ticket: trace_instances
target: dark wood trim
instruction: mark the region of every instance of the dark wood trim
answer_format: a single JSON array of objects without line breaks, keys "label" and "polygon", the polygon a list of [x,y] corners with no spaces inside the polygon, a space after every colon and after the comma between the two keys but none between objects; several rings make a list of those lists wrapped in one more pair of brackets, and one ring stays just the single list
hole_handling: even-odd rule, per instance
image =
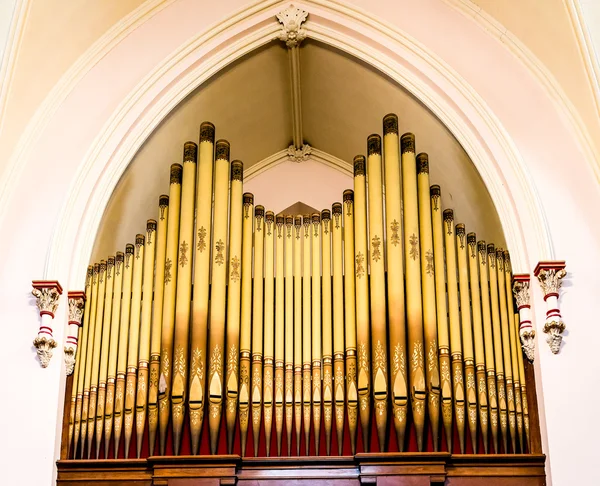
[{"label": "dark wood trim", "polygon": [[73,386],[73,374],[67,376],[65,387],[64,408],[62,425],[61,432],[60,459],[64,460],[68,458],[68,436],[70,412],[72,390]]},{"label": "dark wood trim", "polygon": [[126,484],[136,484],[142,486],[183,486],[237,484],[250,486],[282,484],[307,485],[325,483],[331,485],[347,486],[363,484],[404,484],[414,486],[434,485],[471,486],[484,478],[487,486],[499,485],[545,486],[545,456],[541,454],[515,455],[452,455],[444,453],[366,453],[353,456],[331,457],[282,457],[242,458],[236,455],[159,457],[145,459],[115,460],[62,460],[57,462],[58,472],[57,484],[64,486],[79,486],[85,484],[103,486],[118,486]]},{"label": "dark wood trim", "polygon": [[533,454],[542,454],[542,445],[540,423],[536,386],[534,365],[523,355],[525,375],[527,388],[527,393],[528,409],[530,425],[530,452]]}]

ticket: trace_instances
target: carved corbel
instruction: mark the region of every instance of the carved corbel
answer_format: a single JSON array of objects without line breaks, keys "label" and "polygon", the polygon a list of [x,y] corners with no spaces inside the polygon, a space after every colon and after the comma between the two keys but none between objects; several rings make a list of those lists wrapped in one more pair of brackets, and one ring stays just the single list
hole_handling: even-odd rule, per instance
[{"label": "carved corbel", "polygon": [[53,354],[53,350],[57,345],[52,333],[52,321],[59,303],[59,299],[63,289],[58,281],[32,281],[33,290],[32,293],[36,298],[38,308],[40,313],[41,321],[37,337],[34,339],[33,343],[37,350],[38,357],[43,368],[47,367]]},{"label": "carved corbel", "polygon": [[303,144],[302,149],[296,149],[293,144],[288,147],[287,155],[290,160],[296,162],[300,162],[308,160],[312,152],[312,147],[307,144]]},{"label": "carved corbel", "polygon": [[534,362],[535,352],[535,331],[532,324],[530,300],[530,274],[515,274],[513,277],[513,293],[515,297],[519,314],[519,333],[522,349],[527,358],[530,362]]},{"label": "carved corbel", "polygon": [[562,281],[566,274],[564,261],[543,261],[539,263],[533,273],[537,277],[544,294],[544,299],[547,305],[546,320],[543,330],[548,336],[546,340],[553,354],[558,354],[562,340],[562,332],[566,329],[560,313],[558,299]]},{"label": "carved corbel", "polygon": [[66,372],[67,376],[73,373],[78,342],[79,329],[82,325],[82,321],[86,296],[84,291],[70,291],[68,294],[69,316],[68,325],[68,334],[65,342],[64,351],[64,356]]},{"label": "carved corbel", "polygon": [[302,28],[302,23],[306,21],[308,13],[291,5],[289,7],[276,15],[277,19],[281,24],[281,29],[278,38],[283,42],[285,42],[287,47],[290,48],[298,47],[301,42],[306,38],[307,34],[304,28]]}]

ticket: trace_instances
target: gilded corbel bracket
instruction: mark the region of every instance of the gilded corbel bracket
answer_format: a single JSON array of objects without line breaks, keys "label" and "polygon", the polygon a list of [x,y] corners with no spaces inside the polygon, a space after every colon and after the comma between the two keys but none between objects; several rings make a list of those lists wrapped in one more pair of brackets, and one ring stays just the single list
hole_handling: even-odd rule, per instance
[{"label": "gilded corbel bracket", "polygon": [[57,345],[52,333],[52,321],[59,303],[59,299],[63,290],[58,281],[44,281],[36,280],[31,282],[33,287],[32,293],[36,298],[36,302],[40,313],[41,321],[37,337],[34,339],[33,344],[37,350],[38,357],[43,368],[47,367],[53,354],[53,350]]}]

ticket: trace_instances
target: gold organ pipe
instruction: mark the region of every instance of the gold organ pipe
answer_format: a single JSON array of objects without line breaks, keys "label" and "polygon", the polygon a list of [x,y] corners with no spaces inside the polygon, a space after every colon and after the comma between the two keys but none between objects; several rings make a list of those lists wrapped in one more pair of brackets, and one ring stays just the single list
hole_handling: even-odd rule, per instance
[{"label": "gold organ pipe", "polygon": [[176,286],[178,271],[178,255],[181,197],[181,188],[183,167],[179,164],[173,164],[170,168],[169,213],[169,220],[167,228],[167,242],[164,279],[163,307],[161,333],[160,370],[158,389],[159,413],[159,449],[160,455],[165,455],[166,451],[167,430],[170,416],[171,390],[171,376],[172,372],[176,295]]},{"label": "gold organ pipe", "polygon": [[90,309],[92,298],[92,285],[94,268],[91,264],[87,269],[85,288],[86,299],[84,308],[83,325],[81,335],[81,339],[78,345],[75,374],[73,378],[73,389],[76,390],[76,397],[74,421],[74,430],[72,458],[76,458],[81,428],[81,419],[86,358],[88,342],[88,336],[90,328]]},{"label": "gold organ pipe", "polygon": [[107,377],[108,371],[109,350],[111,333],[113,302],[113,298],[115,261],[115,257],[111,256],[107,259],[105,298],[105,307],[102,328],[102,343],[99,368],[98,394],[95,420],[96,432],[95,444],[96,446],[96,459],[99,458],[105,414]]},{"label": "gold organ pipe", "polygon": [[487,250],[485,241],[482,240],[477,242],[477,254],[479,269],[479,280],[481,295],[483,330],[485,349],[485,355],[487,386],[489,405],[490,425],[495,452],[499,453],[499,441],[498,431],[499,418],[498,401],[496,383],[496,375],[494,341],[492,326],[492,317],[490,299],[490,293]]},{"label": "gold organ pipe", "polygon": [[406,267],[406,310],[408,325],[409,380],[413,418],[416,431],[417,445],[419,451],[423,450],[424,439],[425,407],[427,396],[425,380],[425,371],[423,337],[423,323],[421,277],[421,269],[419,237],[419,225],[416,160],[415,153],[415,138],[413,134],[408,133],[401,136],[403,214],[404,228],[404,247]]},{"label": "gold organ pipe", "polygon": [[423,316],[426,364],[426,376],[428,399],[428,415],[432,433],[433,448],[436,453],[439,449],[440,384],[440,378],[438,360],[438,349],[436,303],[435,266],[433,248],[433,236],[429,176],[429,163],[427,154],[422,153],[417,156],[417,179],[419,216],[422,293],[423,297]]},{"label": "gold organ pipe", "polygon": [[[216,454],[219,436],[222,413],[224,381],[225,343],[225,334],[228,246],[228,218],[230,167],[230,143],[224,140],[216,141],[214,169],[214,216],[212,226],[213,234],[211,271],[212,279],[210,294],[210,320],[208,344],[209,348],[209,368],[207,373],[208,383],[208,419],[210,448],[211,454]],[[201,179],[207,176],[208,171],[204,172],[205,164],[212,163],[212,154],[205,156],[201,147],[199,166],[198,203],[205,195],[199,194],[209,185]],[[210,207],[209,196],[202,202]],[[207,208],[206,215],[210,219],[210,209]],[[196,272],[193,280],[198,281],[199,277]],[[197,454],[198,447],[192,453]],[[192,346],[196,342],[193,337]],[[206,348],[206,339],[204,344]]]},{"label": "gold organ pipe", "polygon": [[356,316],[356,287],[354,231],[354,192],[346,189],[343,193],[343,204],[344,272],[344,305],[346,384],[346,401],[351,449],[353,455],[356,454],[356,440],[358,424],[358,394],[357,371],[357,339]]},{"label": "gold organ pipe", "polygon": [[311,216],[307,214],[303,216],[303,246],[302,292],[302,351],[303,375],[302,379],[303,385],[303,405],[304,427],[306,456],[309,452],[309,444],[311,409],[311,282],[310,278],[311,274]]},{"label": "gold organ pipe", "polygon": [[493,244],[487,244],[488,273],[490,286],[491,313],[492,317],[493,335],[496,377],[497,392],[499,408],[500,426],[505,454],[508,450],[508,432],[506,391],[504,377],[504,366],[502,352],[503,352],[502,343],[500,313],[499,306],[496,252]]},{"label": "gold organ pipe", "polygon": [[294,219],[293,263],[294,285],[294,408],[296,439],[296,454],[300,455],[301,432],[302,418],[302,402],[303,398],[302,393],[303,337],[302,333],[303,329],[302,296],[302,250],[303,244],[302,217],[297,214]]},{"label": "gold organ pipe", "polygon": [[512,290],[512,270],[509,252],[506,249],[503,253],[504,257],[505,286],[508,311],[507,319],[508,321],[507,325],[510,338],[511,361],[512,363],[514,386],[514,400],[515,404],[517,433],[519,441],[519,447],[521,452],[523,452],[523,415],[522,404],[521,381],[519,372],[518,353],[517,341],[513,317],[515,313],[515,309]]},{"label": "gold organ pipe", "polygon": [[468,417],[468,424],[474,453],[477,453],[477,416],[478,412],[477,401],[477,388],[475,372],[475,360],[473,338],[468,266],[466,232],[464,224],[457,224],[455,228],[458,266],[460,304],[461,314],[462,336],[462,344],[464,363],[464,370],[466,385],[466,402]]},{"label": "gold organ pipe", "polygon": [[139,346],[141,311],[142,300],[143,276],[145,249],[145,236],[141,234],[137,234],[135,241],[135,251],[133,263],[133,274],[129,328],[129,334],[127,358],[127,367],[125,389],[124,414],[125,450],[125,458],[128,458],[130,445],[133,429],[133,424],[135,405],[135,396],[138,366]]},{"label": "gold organ pipe", "polygon": [[92,281],[89,329],[86,356],[84,382],[82,407],[81,428],[81,444],[80,457],[84,458],[85,447],[87,440],[88,418],[90,395],[90,385],[92,373],[92,364],[94,344],[96,310],[97,308],[99,284],[99,280],[100,264],[94,264]]},{"label": "gold organ pipe", "polygon": [[287,456],[291,455],[293,421],[294,373],[294,280],[293,270],[294,252],[294,217],[288,214],[285,218],[284,248],[285,254],[285,363],[285,405],[287,444]]},{"label": "gold organ pipe", "polygon": [[147,403],[149,431],[148,435],[150,456],[154,455],[158,425],[158,402],[161,344],[161,331],[164,302],[166,250],[167,240],[169,195],[160,195],[159,200],[159,215],[156,239],[156,263],[154,279],[154,295],[152,317],[150,351],[148,398]]},{"label": "gold organ pipe", "polygon": [[[330,455],[331,444],[333,397],[332,360],[333,346],[332,310],[331,249],[331,213],[327,208],[321,212],[322,264],[322,329],[323,341],[322,345],[323,375],[323,410],[325,431],[326,447],[326,454]],[[316,453],[318,455],[318,447]]]},{"label": "gold organ pipe", "polygon": [[263,206],[257,205],[255,209],[254,232],[254,270],[253,293],[252,324],[252,416],[253,434],[254,456],[258,455],[262,400],[263,342],[263,325],[264,265],[264,251],[265,239],[264,235],[265,213]]},{"label": "gold organ pipe", "polygon": [[[343,253],[343,230],[342,226],[343,208],[341,203],[337,202],[332,205],[331,231],[332,245],[333,305],[333,365],[334,387],[333,394],[338,450],[338,455],[342,455],[343,445],[345,405],[344,329],[344,306]],[[326,450],[329,455],[330,447]]]},{"label": "gold organ pipe", "polygon": [[274,248],[275,220],[273,211],[267,211],[265,218],[265,260],[264,264],[265,268],[264,289],[264,324],[263,357],[264,361],[263,370],[263,400],[266,455],[270,456],[273,407],[273,383],[274,361],[274,302],[275,298],[274,291]]},{"label": "gold organ pipe", "polygon": [[465,400],[461,336],[457,274],[457,263],[455,243],[454,213],[450,208],[443,211],[445,235],[446,261],[447,277],[447,290],[449,310],[450,334],[450,351],[452,359],[452,373],[454,385],[454,399],[455,413],[460,445],[461,453],[465,453]]},{"label": "gold organ pipe", "polygon": [[240,371],[239,414],[241,455],[245,457],[248,431],[248,423],[250,404],[251,343],[252,323],[252,311],[253,299],[252,290],[253,284],[252,271],[254,213],[254,196],[250,193],[243,193],[242,249],[241,266],[241,293],[240,340]]},{"label": "gold organ pipe", "polygon": [[355,242],[356,314],[358,373],[358,396],[364,451],[369,452],[370,441],[371,399],[370,368],[370,342],[371,338],[370,331],[369,293],[367,215],[366,172],[366,161],[364,156],[360,155],[354,158],[354,238]]},{"label": "gold organ pipe", "polygon": [[229,268],[227,288],[227,350],[226,384],[227,388],[226,399],[226,414],[227,448],[229,455],[233,450],[235,429],[238,405],[239,359],[241,308],[241,268],[243,229],[244,218],[243,213],[243,165],[241,161],[235,159],[231,164],[230,214],[229,227]]},{"label": "gold organ pipe", "polygon": [[321,367],[322,353],[322,338],[321,334],[322,330],[321,309],[321,238],[320,234],[321,224],[321,218],[319,213],[313,213],[312,218],[312,316],[312,405],[315,447],[315,454],[319,456],[319,446],[321,419],[322,372]]},{"label": "gold organ pipe", "polygon": [[113,426],[114,409],[115,401],[115,389],[116,373],[118,353],[118,343],[120,332],[120,320],[121,302],[124,268],[124,256],[123,252],[117,252],[115,260],[112,309],[111,313],[110,348],[108,361],[107,378],[105,415],[104,433],[105,449],[105,459],[108,459]]},{"label": "gold organ pipe", "polygon": [[152,317],[153,291],[157,231],[157,223],[154,219],[147,222],[146,241],[144,252],[144,259],[142,293],[142,309],[139,342],[138,373],[136,404],[135,408],[136,412],[137,458],[140,458],[141,454],[143,435],[146,421],[149,372],[150,346]]},{"label": "gold organ pipe", "polygon": [[453,407],[452,403],[453,393],[453,384],[451,371],[449,328],[447,308],[444,248],[444,236],[445,232],[442,213],[441,190],[439,185],[432,185],[430,188],[433,234],[435,275],[437,322],[441,392],[441,410],[448,451],[452,452],[452,421]]},{"label": "gold organ pipe", "polygon": [[[468,233],[467,235],[470,293],[471,291],[471,301],[473,324],[473,336],[475,347],[474,351],[475,355],[476,384],[479,413],[484,450],[487,455],[488,451],[488,400],[486,378],[486,370],[482,314],[479,269],[477,253],[477,242],[475,233]],[[474,443],[474,452],[476,452],[476,443]]]},{"label": "gold organ pipe", "polygon": [[[509,323],[506,287],[505,283],[504,258],[504,251],[499,248],[496,251],[496,257],[498,284],[499,300],[501,323],[502,349],[504,362],[506,394],[508,407],[509,430],[512,448],[512,452],[516,454],[516,414],[514,396],[514,391],[509,329]],[[508,453],[507,448],[504,452]]]},{"label": "gold organ pipe", "polygon": [[99,365],[101,354],[102,332],[106,285],[107,265],[106,261],[101,260],[98,277],[98,293],[95,317],[95,326],[91,367],[90,390],[90,396],[88,414],[87,437],[88,459],[91,458],[92,441],[94,435],[98,393]]},{"label": "gold organ pipe", "polygon": [[[181,195],[180,226],[177,263],[178,267],[176,286],[176,295],[171,394],[172,425],[173,435],[173,450],[175,455],[179,455],[185,411],[185,405],[188,400],[187,380],[188,368],[188,356],[192,273],[192,246],[194,242],[194,206],[196,178],[197,144],[187,141],[184,145],[182,186]],[[199,356],[199,347],[192,350],[192,355],[195,360],[194,365],[190,367],[190,378],[194,383],[194,394],[189,393],[190,421],[192,436],[192,450],[194,447],[196,434],[201,426],[201,416],[203,387],[198,382],[200,373],[204,376],[205,351]],[[201,301],[200,296],[201,292],[198,284],[194,301],[194,307]],[[192,327],[196,327],[197,317],[192,318]],[[196,267],[200,265],[197,258]],[[205,269],[207,275],[209,270]]]},{"label": "gold organ pipe", "polygon": [[[184,288],[180,294],[180,281],[177,282],[177,297],[175,343],[175,363],[179,357],[185,356],[182,362],[185,368],[189,367],[189,378],[180,382],[184,391],[187,382],[189,396],[188,404],[191,438],[191,452],[195,455],[199,452],[200,437],[204,416],[206,384],[208,374],[213,375],[206,367],[208,350],[209,283],[211,264],[211,252],[215,258],[217,241],[223,238],[222,229],[226,221],[220,221],[219,226],[220,235],[211,241],[212,222],[211,217],[213,186],[214,152],[215,129],[213,123],[203,122],[200,127],[199,146],[193,145],[193,152],[189,157],[198,164],[193,164],[194,175],[188,176],[195,179],[197,186],[190,189],[190,200],[186,199],[186,165],[192,165],[184,163],[184,173],[180,235],[180,240],[190,244],[189,264],[179,269],[179,275],[183,277]],[[190,285],[192,278],[194,291],[191,314],[191,336],[189,336],[189,302],[191,298],[191,289]],[[183,413],[181,420],[177,420],[177,433],[174,437],[178,450],[181,441],[180,436]],[[191,343],[190,349],[191,357],[187,356],[188,336]],[[188,214],[186,200],[189,200],[189,218],[183,214]],[[195,211],[196,229],[194,234],[194,213]],[[182,401],[181,408],[185,403],[185,390]],[[175,381],[173,381],[173,394],[175,394]],[[186,369],[181,374],[185,379]],[[193,257],[193,277],[192,274],[192,253]],[[176,422],[174,409],[174,427]],[[178,347],[178,334],[180,338]],[[176,373],[173,380],[177,379]]]},{"label": "gold organ pipe", "polygon": [[[523,418],[525,437],[525,446],[522,450],[523,453],[530,450],[530,439],[529,418],[528,409],[527,394],[523,358],[523,354],[519,343],[519,348],[517,352],[518,365],[521,388]],[[515,314],[514,321],[515,332],[517,335],[520,327],[520,321],[519,314]]]},{"label": "gold organ pipe", "polygon": [[129,325],[131,316],[131,312],[133,273],[133,264],[135,249],[134,244],[126,244],[123,274],[122,300],[120,317],[118,355],[117,364],[115,392],[114,425],[114,443],[115,459],[118,454],[124,416],[126,375],[127,365],[127,358],[129,335]]},{"label": "gold organ pipe", "polygon": [[386,235],[387,273],[387,289],[389,333],[389,346],[393,416],[399,452],[404,452],[408,412],[408,391],[406,367],[406,338],[404,268],[404,258],[402,238],[401,188],[399,135],[398,128],[398,117],[394,114],[388,114],[383,118],[385,181],[385,209],[387,230]]},{"label": "gold organ pipe", "polygon": [[276,218],[275,234],[276,238],[276,257],[275,322],[275,387],[274,391],[275,397],[275,417],[276,427],[277,455],[281,456],[281,445],[283,429],[284,395],[284,249],[285,219],[283,215],[278,215]]},{"label": "gold organ pipe", "polygon": [[386,306],[385,279],[385,263],[383,243],[384,234],[383,211],[382,164],[381,137],[375,133],[367,138],[367,147],[368,205],[369,259],[370,275],[369,284],[370,288],[371,346],[373,395],[375,411],[375,419],[380,452],[386,451],[387,418],[388,412],[387,400],[388,396]]}]

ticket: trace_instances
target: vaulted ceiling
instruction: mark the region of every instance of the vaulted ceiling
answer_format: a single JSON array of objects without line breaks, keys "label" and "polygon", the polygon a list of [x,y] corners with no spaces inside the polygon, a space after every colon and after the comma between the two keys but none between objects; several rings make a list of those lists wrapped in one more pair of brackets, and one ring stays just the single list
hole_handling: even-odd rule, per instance
[{"label": "vaulted ceiling", "polygon": [[[197,141],[200,122],[208,120],[216,124],[216,138],[226,138],[231,144],[231,158],[243,160],[245,170],[284,150],[293,142],[293,115],[301,117],[304,143],[350,165],[354,155],[366,152],[366,140],[369,133],[382,133],[382,117],[392,111],[399,116],[400,132],[414,132],[418,152],[424,151],[430,155],[431,182],[442,185],[445,206],[454,208],[459,221],[466,223],[469,231],[477,231],[481,237],[502,245],[504,240],[499,220],[490,197],[478,173],[465,151],[443,124],[423,105],[406,90],[371,67],[335,49],[311,40],[305,40],[300,47],[300,76],[293,77],[290,72],[287,49],[283,43],[274,42],[261,48],[226,68],[194,91],[170,113],[147,140],[132,161],[117,187],[106,210],[94,251],[94,261],[118,251],[138,233],[144,230],[146,218],[156,218],[158,195],[168,193],[170,164],[181,161],[183,143],[188,140]],[[279,167],[276,180],[263,184],[265,195],[273,184],[305,185],[297,193],[309,195],[314,186],[310,182],[310,174],[283,181]],[[294,82],[300,86],[301,102],[298,110],[293,109],[292,86]],[[332,202],[341,199],[339,179],[334,191],[327,200]],[[350,175],[337,174],[342,178],[342,186],[353,187]],[[261,200],[260,188],[254,195],[258,204]],[[312,204],[309,197],[301,202]],[[279,211],[287,206],[270,208]],[[259,177],[268,177],[268,170]]]}]

